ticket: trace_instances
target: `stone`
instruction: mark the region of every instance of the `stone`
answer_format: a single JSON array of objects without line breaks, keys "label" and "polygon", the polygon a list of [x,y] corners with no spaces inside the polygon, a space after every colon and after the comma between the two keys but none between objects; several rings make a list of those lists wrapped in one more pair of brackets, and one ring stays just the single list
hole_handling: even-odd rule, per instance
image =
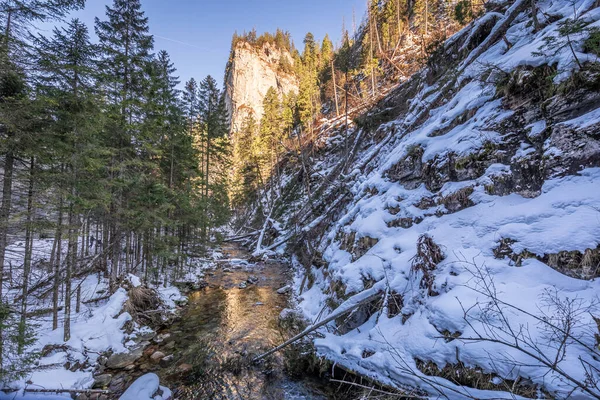
[{"label": "stone", "polygon": [[250,284],[254,284],[258,283],[259,279],[255,276],[249,276],[247,280],[247,283]]},{"label": "stone", "polygon": [[171,364],[174,358],[175,357],[171,354],[172,355],[168,355],[162,358],[159,363],[161,367],[165,368],[166,367]]},{"label": "stone", "polygon": [[103,375],[98,375],[94,377],[94,381],[93,388],[97,389],[101,389],[106,387],[110,384],[113,377],[111,374],[101,374]]},{"label": "stone", "polygon": [[159,363],[161,359],[165,357],[166,356],[163,352],[159,351],[157,351],[151,355],[150,359],[155,363]]},{"label": "stone", "polygon": [[134,363],[143,356],[143,347],[138,347],[127,353],[116,353],[111,355],[107,361],[106,367],[110,369],[122,369]]},{"label": "stone", "polygon": [[292,289],[293,288],[289,285],[287,285],[277,290],[277,294],[283,294],[281,295],[289,293]]},{"label": "stone", "polygon": [[247,286],[246,282],[242,282],[238,285],[239,289],[245,289]]},{"label": "stone", "polygon": [[139,334],[134,340],[137,343],[141,343],[146,341],[150,341],[156,336],[156,332],[152,332],[154,331],[150,332],[147,332]]},{"label": "stone", "polygon": [[181,364],[177,367],[177,372],[182,373],[186,373],[192,370],[193,368],[194,367],[190,364],[185,363]]},{"label": "stone", "polygon": [[148,357],[152,355],[152,354],[158,350],[158,347],[155,345],[154,345],[146,348],[143,352],[143,356],[148,356]]},{"label": "stone", "polygon": [[168,339],[171,336],[170,333],[166,333],[158,335],[154,338],[154,342],[158,344],[159,343],[161,343]]}]

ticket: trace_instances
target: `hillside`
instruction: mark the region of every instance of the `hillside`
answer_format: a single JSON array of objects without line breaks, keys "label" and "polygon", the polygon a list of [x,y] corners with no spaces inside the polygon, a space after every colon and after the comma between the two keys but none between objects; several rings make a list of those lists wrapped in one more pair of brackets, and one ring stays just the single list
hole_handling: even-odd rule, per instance
[{"label": "hillside", "polygon": [[379,292],[377,299],[355,309],[349,316],[328,324],[312,339],[319,355],[345,369],[411,395],[456,398],[600,398],[598,337],[600,256],[600,86],[599,42],[600,10],[593,0],[536,2],[518,1],[488,3],[486,13],[444,42],[428,60],[426,67],[390,90],[386,96],[345,129],[343,118],[327,118],[321,123],[310,162],[310,176],[296,157],[288,157],[281,180],[273,179],[263,203],[269,235],[260,235],[256,254],[287,250],[298,269],[294,287],[300,311],[312,323]]}]

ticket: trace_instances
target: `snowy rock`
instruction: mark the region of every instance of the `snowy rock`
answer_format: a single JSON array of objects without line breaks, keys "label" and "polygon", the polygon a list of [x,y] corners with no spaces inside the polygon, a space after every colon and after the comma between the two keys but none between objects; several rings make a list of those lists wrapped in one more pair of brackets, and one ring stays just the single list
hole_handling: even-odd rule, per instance
[{"label": "snowy rock", "polygon": [[120,398],[120,400],[170,400],[172,395],[170,390],[164,387],[160,386],[159,378],[156,374],[150,373],[141,377],[134,382]]},{"label": "snowy rock", "polygon": [[154,342],[158,344],[163,342],[171,336],[170,333],[166,333],[158,335],[154,338]]},{"label": "snowy rock", "polygon": [[172,360],[173,362],[174,357],[173,355],[169,355],[164,357],[160,360],[160,366],[164,368],[171,364]]},{"label": "snowy rock", "polygon": [[293,288],[289,285],[287,285],[277,290],[277,293],[282,295],[285,294],[289,293],[292,289]]}]

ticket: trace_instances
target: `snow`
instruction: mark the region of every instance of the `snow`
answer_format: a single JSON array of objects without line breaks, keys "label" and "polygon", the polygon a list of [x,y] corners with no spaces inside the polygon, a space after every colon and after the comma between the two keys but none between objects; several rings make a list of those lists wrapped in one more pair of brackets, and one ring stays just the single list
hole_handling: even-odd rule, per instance
[{"label": "snow", "polygon": [[[586,280],[568,277],[535,258],[524,259],[518,266],[508,258],[495,258],[494,251],[503,239],[510,239],[514,254],[526,251],[539,257],[566,251],[594,250],[600,243],[600,168],[583,168],[576,175],[556,176],[547,180],[533,198],[515,193],[503,196],[490,195],[485,186],[512,174],[510,165],[493,164],[477,179],[445,183],[440,190],[430,191],[424,184],[409,188],[388,178],[387,172],[419,145],[423,150],[422,162],[444,163],[449,154],[461,158],[479,152],[489,144],[503,143],[504,138],[497,127],[516,116],[502,107],[493,80],[483,82],[478,78],[492,67],[509,73],[519,67],[555,64],[558,69],[556,84],[568,78],[578,67],[570,50],[557,31],[567,18],[580,18],[594,26],[600,23],[600,9],[590,10],[593,1],[546,0],[538,2],[540,18],[551,15],[559,18],[534,34],[529,16],[521,13],[513,22],[506,35],[510,48],[501,40],[479,55],[463,62],[452,97],[433,110],[416,126],[415,121],[425,108],[439,99],[441,83],[423,84],[406,114],[380,128],[398,133],[391,138],[364,150],[357,165],[372,160],[364,176],[358,167],[348,176],[353,200],[332,225],[319,248],[328,267],[310,269],[314,284],[304,288],[304,275],[299,271],[294,279],[295,292],[305,288],[298,298],[298,308],[313,322],[323,319],[334,310],[328,307],[332,282],[342,282],[351,301],[376,289],[402,295],[403,305],[400,315],[388,317],[384,307],[373,315],[360,327],[342,335],[330,326],[321,328],[315,342],[318,352],[333,362],[392,386],[407,385],[436,393],[431,384],[442,384],[442,393],[450,398],[520,398],[502,391],[502,382],[521,376],[564,396],[574,388],[573,399],[587,396],[546,365],[518,350],[502,344],[468,339],[487,333],[501,340],[511,341],[507,331],[523,332],[525,346],[551,358],[557,354],[548,321],[554,321],[561,307],[571,301],[579,311],[575,332],[586,340],[581,343],[571,343],[560,365],[561,370],[582,381],[586,379],[582,361],[594,362],[592,349],[596,346],[590,328],[596,329],[592,316],[600,316],[600,279]],[[461,387],[441,378],[424,376],[417,367],[415,359],[432,362],[441,367],[459,362],[498,374],[491,380],[501,391],[483,391]],[[437,296],[430,296],[419,286],[422,274],[411,269],[417,251],[417,239],[426,234],[442,248],[446,258],[436,267],[434,285]],[[451,213],[439,202],[442,198],[468,187],[474,189],[469,198],[475,205]],[[590,128],[600,123],[600,109],[596,108],[585,115],[560,123],[576,129]],[[368,237],[376,242],[366,253],[354,254],[341,243],[352,234],[356,241]],[[527,125],[524,134],[533,141],[545,133],[552,121],[540,120]],[[531,157],[537,152],[536,147],[524,141],[507,159],[513,162]],[[543,147],[544,158],[561,157],[562,153],[549,138]],[[585,60],[591,56],[580,54],[584,34],[571,36],[578,59]],[[389,223],[401,218],[411,219],[415,223],[407,229]],[[424,198],[430,198],[432,206],[426,210],[415,206]],[[460,333],[460,339],[446,341],[442,332]],[[547,38],[555,36],[559,42],[552,48],[544,47]],[[504,304],[494,311],[491,299],[495,296]],[[507,316],[507,325],[500,324],[502,314]],[[364,349],[375,354],[363,359]],[[456,125],[457,116],[467,116]],[[486,16],[501,21],[504,17]],[[456,36],[468,34],[465,29]],[[481,289],[492,287],[491,293]]]},{"label": "snow", "polygon": [[[137,379],[120,398],[120,400],[166,400],[171,398],[171,393],[169,389],[161,386],[157,375],[153,373],[149,373]],[[160,390],[163,394],[156,394]]]},{"label": "snow", "polygon": [[[109,289],[108,280],[94,272],[82,278],[74,278],[72,284],[73,288],[81,287],[81,311],[76,313],[76,296],[72,296],[71,317],[71,339],[65,343],[63,339],[63,312],[59,312],[59,328],[52,330],[52,314],[45,314],[34,321],[36,338],[29,350],[39,352],[52,346],[56,348],[40,359],[29,374],[17,381],[3,383],[4,387],[16,390],[25,388],[34,389],[90,389],[94,383],[93,372],[98,357],[109,350],[115,353],[128,352],[136,343],[131,340],[135,335],[148,331],[149,328],[136,326],[132,335],[126,334],[123,330],[124,325],[133,318],[122,309],[127,299],[127,291],[123,288],[119,288],[107,299],[87,302],[105,297]],[[53,243],[53,239],[36,239],[34,243],[33,265],[38,265],[41,261],[49,259]],[[185,298],[175,286],[161,287],[156,288],[161,298],[167,307],[174,310],[176,306],[175,302]],[[71,397],[67,395],[46,395],[18,392],[0,393],[0,398],[49,399]],[[8,249],[8,260],[14,266],[22,264],[23,243],[18,241],[11,244]],[[33,268],[31,287],[44,280],[49,276],[46,270]],[[28,311],[44,309],[52,306],[50,297],[28,305]],[[138,276],[129,273],[126,280],[133,287],[141,286],[142,282]],[[71,371],[63,366],[67,363],[79,363],[86,366],[81,370]],[[14,298],[20,294],[20,289],[5,288],[8,298]],[[22,279],[20,269],[14,268],[11,282],[18,282]],[[66,251],[66,240],[62,245]]]}]

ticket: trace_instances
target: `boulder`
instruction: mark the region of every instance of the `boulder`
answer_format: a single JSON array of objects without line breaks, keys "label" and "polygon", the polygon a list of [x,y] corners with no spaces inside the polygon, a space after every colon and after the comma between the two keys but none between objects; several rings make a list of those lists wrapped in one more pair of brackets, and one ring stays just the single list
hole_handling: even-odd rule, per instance
[{"label": "boulder", "polygon": [[106,367],[110,369],[122,369],[134,363],[143,356],[143,347],[138,347],[127,353],[118,353],[112,354],[109,358],[106,363]]},{"label": "boulder", "polygon": [[93,388],[101,389],[103,388],[108,387],[111,382],[112,378],[112,374],[102,374],[94,377],[94,381]]}]

